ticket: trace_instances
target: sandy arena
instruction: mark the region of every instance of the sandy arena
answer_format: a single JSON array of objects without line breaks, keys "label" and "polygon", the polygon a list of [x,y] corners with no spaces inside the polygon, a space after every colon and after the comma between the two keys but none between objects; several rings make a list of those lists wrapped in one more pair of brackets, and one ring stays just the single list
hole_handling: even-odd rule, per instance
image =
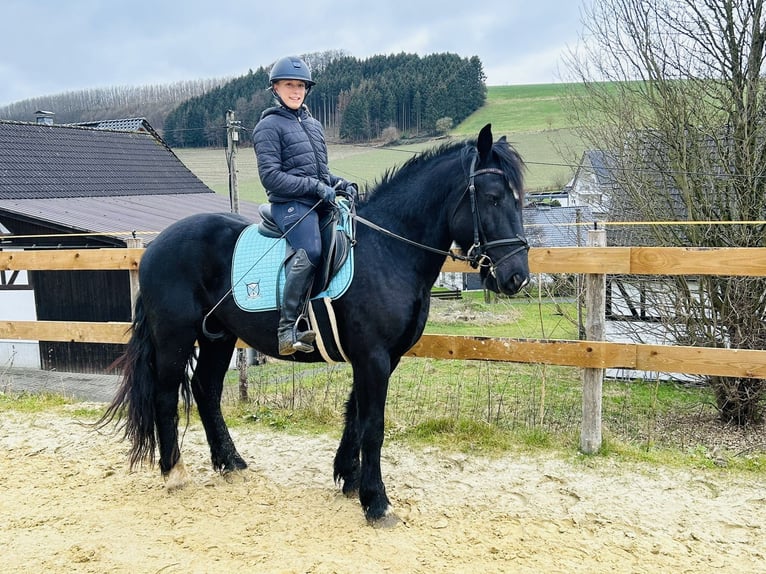
[{"label": "sandy arena", "polygon": [[723,470],[695,471],[617,464],[601,459],[581,461],[532,456],[510,456],[494,459],[407,448],[393,443],[384,446],[383,469],[390,497],[402,522],[390,530],[368,527],[358,501],[345,498],[332,483],[332,462],[336,440],[329,437],[301,437],[244,428],[231,430],[239,450],[251,469],[229,480],[211,471],[203,429],[193,425],[187,432],[181,449],[195,483],[184,490],[168,494],[156,468],[145,467],[129,474],[126,462],[127,445],[113,436],[98,435],[65,414],[25,414],[12,412],[3,414],[0,424],[3,481],[0,485],[0,544],[5,572],[182,573],[245,572],[321,573],[548,572],[734,572],[738,574],[766,572],[766,489],[753,479],[733,478]]}]

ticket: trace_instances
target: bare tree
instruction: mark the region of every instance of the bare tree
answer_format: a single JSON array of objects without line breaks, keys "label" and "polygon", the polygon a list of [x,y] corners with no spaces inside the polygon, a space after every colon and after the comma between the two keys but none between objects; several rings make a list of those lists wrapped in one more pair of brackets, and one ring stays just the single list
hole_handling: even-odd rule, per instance
[{"label": "bare tree", "polygon": [[[579,46],[571,51],[567,59],[568,69],[582,89],[571,101],[588,145],[607,152],[619,197],[611,197],[610,218],[658,223],[623,228],[620,241],[673,246],[716,247],[723,246],[766,247],[763,220],[766,215],[766,135],[763,70],[766,26],[762,0],[594,0],[583,13],[584,32]],[[663,327],[680,343],[718,347],[763,349],[766,342],[766,281],[760,278],[702,276],[667,278],[662,288],[643,289],[662,311]],[[710,380],[723,421],[741,424],[761,420],[766,389],[764,380],[716,377]]]},{"label": "bare tree", "polygon": [[200,95],[231,80],[231,77],[185,81],[159,85],[127,86],[118,86],[80,90],[22,100],[0,108],[0,118],[24,121],[34,121],[36,110],[50,110],[56,112],[56,123],[71,123],[104,119],[114,119],[132,117],[146,117],[155,129],[161,129],[168,113],[180,103],[192,97]]}]

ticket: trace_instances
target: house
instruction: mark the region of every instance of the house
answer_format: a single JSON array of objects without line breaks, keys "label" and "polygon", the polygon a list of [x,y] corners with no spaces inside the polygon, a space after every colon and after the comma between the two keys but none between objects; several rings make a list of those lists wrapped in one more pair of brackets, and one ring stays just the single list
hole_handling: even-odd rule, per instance
[{"label": "house", "polygon": [[594,216],[599,220],[607,219],[610,207],[610,200],[617,185],[618,179],[613,172],[616,167],[613,156],[608,152],[601,150],[586,150],[583,154],[581,161],[569,186],[569,206],[589,206]]},{"label": "house", "polygon": [[[628,246],[632,247],[656,245],[656,238],[649,231],[649,225],[635,225],[646,217],[647,210],[639,210],[624,189],[623,184],[642,185],[654,214],[648,218],[670,222],[688,220],[688,212],[677,189],[672,186],[672,178],[666,178],[665,160],[654,145],[650,132],[633,140],[642,142],[636,162],[640,167],[629,172],[618,164],[628,162],[625,156],[618,161],[615,153],[598,150],[587,150],[571,184],[570,195],[571,203],[592,206],[594,215],[607,224],[607,246]],[[684,312],[675,293],[677,286],[672,278],[609,274],[606,281],[606,337],[609,341],[665,345],[688,344],[682,317]],[[623,369],[608,369],[606,375],[613,378],[657,378],[689,381],[698,379],[692,376]],[[698,281],[693,277],[686,277],[686,288],[692,300],[696,297]],[[651,191],[662,189],[662,201],[655,201]],[[684,231],[680,225],[676,230],[678,239],[683,237]]]},{"label": "house", "polygon": [[[147,244],[170,224],[186,216],[203,212],[230,212],[229,199],[213,192],[188,169],[144,119],[102,121],[80,125],[55,125],[47,114],[45,122],[31,123],[0,120],[0,249],[35,249],[125,247],[128,239],[135,237]],[[4,273],[0,279],[0,320],[129,321],[131,304],[128,271],[31,271],[27,273]],[[0,344],[0,363],[76,372],[100,372],[122,351],[122,345],[10,341]],[[255,221],[259,220],[256,203],[240,202],[241,213]]]}]

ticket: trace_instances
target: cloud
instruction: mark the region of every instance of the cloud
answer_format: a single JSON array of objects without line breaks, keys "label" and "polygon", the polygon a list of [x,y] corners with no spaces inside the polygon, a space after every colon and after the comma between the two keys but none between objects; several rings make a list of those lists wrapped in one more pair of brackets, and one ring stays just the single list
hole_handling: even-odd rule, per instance
[{"label": "cloud", "polygon": [[216,5],[206,1],[92,0],[5,0],[3,10],[4,32],[0,37],[0,106],[24,99],[76,90],[114,86],[156,84],[187,80],[236,76],[269,64],[285,54],[343,50],[358,58],[403,52],[422,54],[449,52],[465,57],[477,56],[481,59],[490,84],[554,82],[556,53],[564,38],[572,38],[577,28],[578,3],[567,0],[540,0],[533,4],[519,0],[430,0],[419,2],[400,0],[363,4],[355,0],[316,1],[289,7],[245,0],[234,0]]}]

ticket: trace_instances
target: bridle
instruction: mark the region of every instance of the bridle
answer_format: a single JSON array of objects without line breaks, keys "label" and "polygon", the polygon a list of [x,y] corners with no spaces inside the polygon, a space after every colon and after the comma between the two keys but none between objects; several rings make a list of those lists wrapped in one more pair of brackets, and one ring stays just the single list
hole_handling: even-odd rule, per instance
[{"label": "bridle", "polygon": [[[505,173],[499,168],[489,168],[475,169],[478,158],[478,153],[473,156],[468,177],[468,185],[455,206],[452,215],[451,220],[455,218],[456,213],[466,194],[469,196],[472,215],[473,229],[473,243],[465,256],[460,254],[431,247],[411,240],[379,226],[355,213],[352,214],[352,218],[370,228],[406,243],[434,253],[450,257],[454,260],[466,261],[472,268],[487,268],[494,278],[496,268],[504,261],[520,252],[530,249],[525,236],[517,234],[511,238],[503,239],[482,243],[481,238],[485,235],[477,207],[475,180],[476,176],[487,174],[496,174],[505,178]],[[517,247],[505,255],[499,261],[494,262],[488,252],[491,248],[517,245]],[[518,197],[517,191],[513,189],[514,195]]]},{"label": "bridle", "polygon": [[[477,175],[492,174],[500,175],[505,178],[505,173],[499,168],[489,168],[475,169],[478,158],[475,154],[471,162],[467,188],[463,193],[453,212],[453,219],[464,195],[469,194],[473,225],[473,243],[464,259],[474,268],[487,267],[494,278],[496,268],[507,259],[522,251],[529,251],[529,244],[525,237],[518,234],[511,238],[503,239],[482,243],[480,238],[485,235],[477,205],[475,179]],[[488,252],[491,248],[517,245],[517,247],[506,254],[499,261],[494,262]],[[519,198],[517,190],[513,189],[514,197]]]}]

